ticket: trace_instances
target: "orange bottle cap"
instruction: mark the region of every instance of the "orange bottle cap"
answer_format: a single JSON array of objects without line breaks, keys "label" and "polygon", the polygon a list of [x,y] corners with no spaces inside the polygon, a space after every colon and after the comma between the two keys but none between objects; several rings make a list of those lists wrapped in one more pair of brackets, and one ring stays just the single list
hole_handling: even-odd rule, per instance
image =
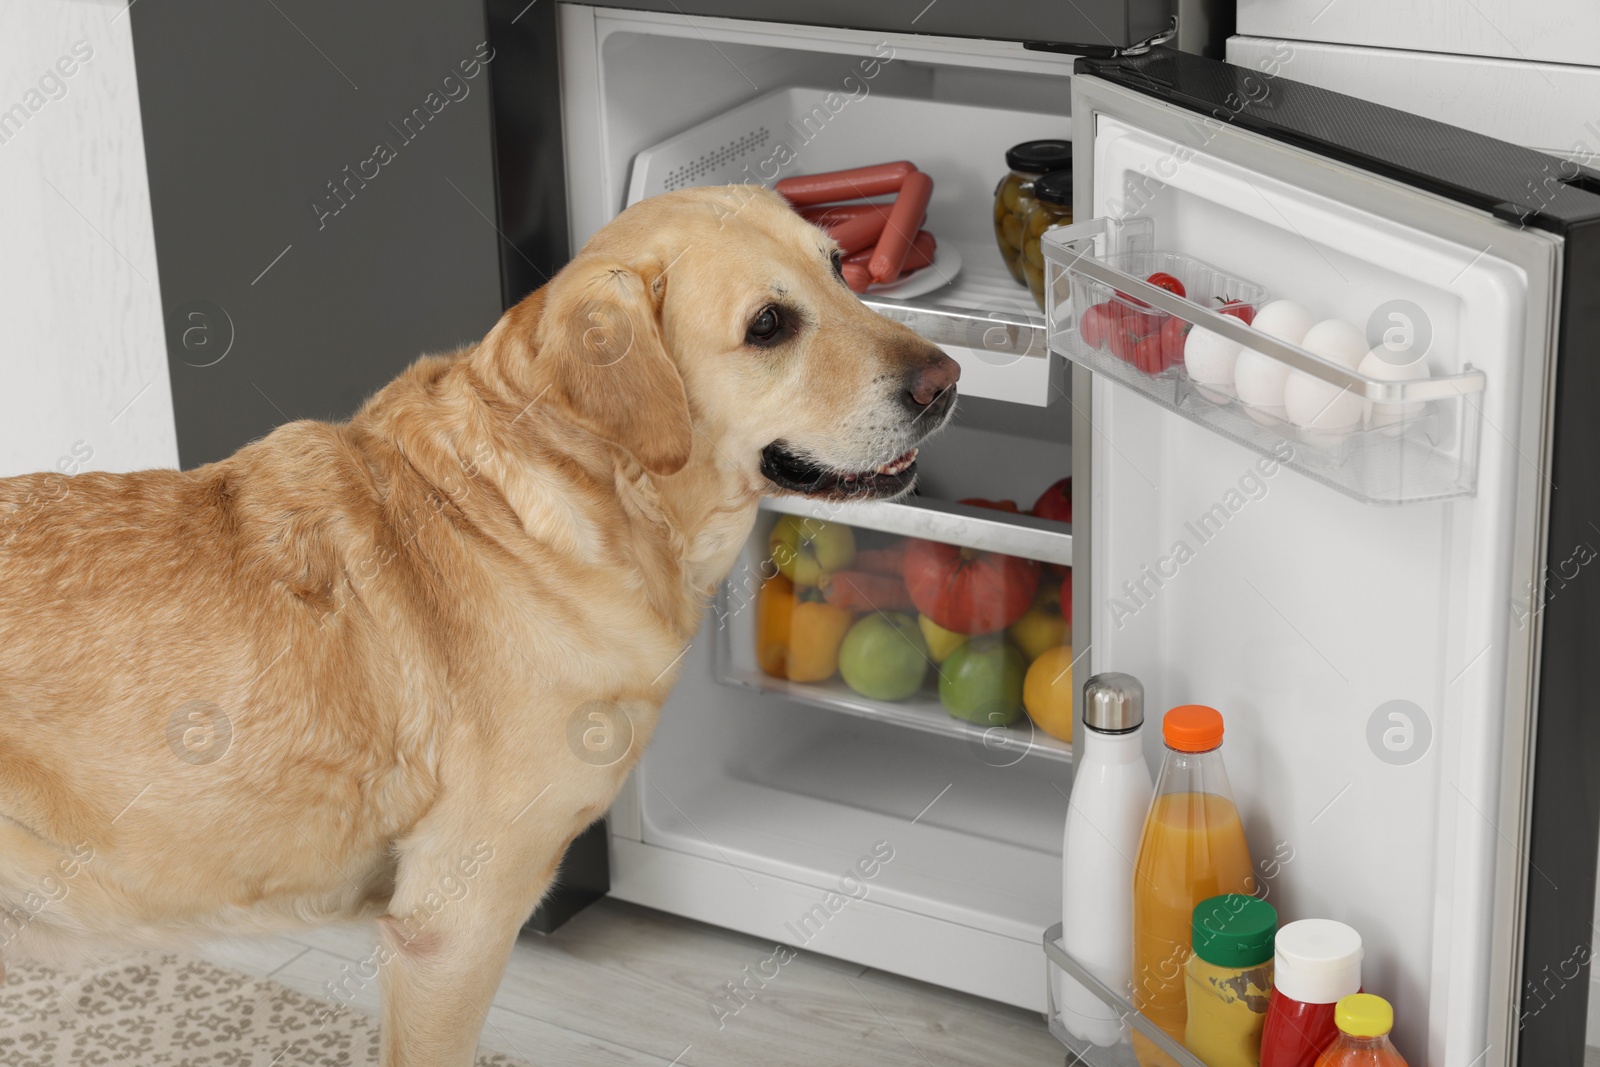
[{"label": "orange bottle cap", "polygon": [[1217,748],[1222,742],[1224,734],[1223,716],[1216,709],[1202,705],[1183,705],[1172,709],[1165,714],[1162,727],[1163,739],[1168,747],[1182,752],[1203,752]]}]

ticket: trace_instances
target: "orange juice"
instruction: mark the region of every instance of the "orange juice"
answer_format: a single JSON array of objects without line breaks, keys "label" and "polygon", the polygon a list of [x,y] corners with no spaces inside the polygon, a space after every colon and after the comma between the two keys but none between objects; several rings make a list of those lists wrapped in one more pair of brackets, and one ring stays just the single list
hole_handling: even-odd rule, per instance
[{"label": "orange juice", "polygon": [[[1186,1025],[1185,966],[1191,953],[1191,923],[1194,906],[1204,899],[1227,893],[1252,894],[1255,884],[1243,827],[1221,761],[1221,716],[1211,708],[1188,706],[1169,711],[1162,733],[1169,747],[1139,847],[1134,876],[1133,1005],[1181,1045]],[[1133,1036],[1135,1053],[1142,1067],[1168,1067],[1173,1061],[1137,1032]]]}]

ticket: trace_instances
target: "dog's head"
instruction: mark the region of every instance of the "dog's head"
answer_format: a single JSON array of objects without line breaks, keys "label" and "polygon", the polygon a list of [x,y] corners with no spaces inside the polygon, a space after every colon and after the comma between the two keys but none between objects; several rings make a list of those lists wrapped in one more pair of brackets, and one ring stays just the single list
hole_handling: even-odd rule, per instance
[{"label": "dog's head", "polygon": [[[743,472],[758,490],[837,499],[887,498],[909,491],[915,480],[915,445],[945,423],[954,409],[959,366],[939,349],[865,307],[840,277],[837,245],[772,192],[748,185],[683,190],[639,202],[600,231],[546,288],[535,295],[523,319],[537,350],[526,380],[536,400],[562,406],[573,421],[634,455],[647,470],[666,475],[682,469],[695,447],[711,449],[718,460]],[[502,325],[514,329],[519,306]]]}]

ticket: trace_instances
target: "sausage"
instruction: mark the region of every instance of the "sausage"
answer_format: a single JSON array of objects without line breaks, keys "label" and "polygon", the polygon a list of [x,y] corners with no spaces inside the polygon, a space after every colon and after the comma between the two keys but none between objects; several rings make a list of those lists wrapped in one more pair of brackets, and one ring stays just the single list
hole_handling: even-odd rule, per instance
[{"label": "sausage", "polygon": [[898,192],[907,176],[917,173],[917,168],[907,160],[857,168],[784,178],[775,183],[774,189],[796,207],[845,200],[861,199]]},{"label": "sausage", "polygon": [[880,284],[891,282],[898,278],[909,254],[914,238],[926,213],[933,189],[933,181],[928,175],[919,171],[906,176],[901,189],[890,211],[890,216],[868,265],[873,281]]},{"label": "sausage", "polygon": [[829,234],[840,246],[842,251],[848,254],[871,248],[878,242],[890,215],[886,209],[880,211],[857,214],[826,227]]},{"label": "sausage", "polygon": [[[930,231],[919,230],[913,240],[911,249],[902,268],[902,276],[932,264],[936,250],[936,240]],[[868,248],[846,256],[845,263],[858,263],[866,267],[875,249]]]},{"label": "sausage", "polygon": [[864,214],[880,211],[887,212],[893,201],[881,203],[870,203],[824,204],[798,209],[798,213],[806,220],[825,227],[831,223]]},{"label": "sausage", "polygon": [[862,293],[866,292],[871,283],[870,272],[866,266],[854,263],[844,263],[841,268],[842,276],[851,290],[857,293]]}]

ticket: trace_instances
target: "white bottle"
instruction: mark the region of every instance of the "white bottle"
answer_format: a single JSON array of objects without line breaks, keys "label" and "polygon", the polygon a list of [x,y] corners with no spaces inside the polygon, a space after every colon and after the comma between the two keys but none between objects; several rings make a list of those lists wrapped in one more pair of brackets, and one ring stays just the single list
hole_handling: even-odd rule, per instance
[{"label": "white bottle", "polygon": [[[1132,675],[1110,672],[1093,676],[1084,684],[1084,728],[1075,746],[1075,772],[1065,829],[1063,851],[1063,949],[1124,998],[1131,996],[1134,864],[1153,791],[1152,777],[1142,751],[1143,687]],[[1106,1048],[1117,1043],[1124,1028],[1120,1015],[1068,975],[1058,974],[1056,995],[1064,1025],[1076,1037]]]}]

